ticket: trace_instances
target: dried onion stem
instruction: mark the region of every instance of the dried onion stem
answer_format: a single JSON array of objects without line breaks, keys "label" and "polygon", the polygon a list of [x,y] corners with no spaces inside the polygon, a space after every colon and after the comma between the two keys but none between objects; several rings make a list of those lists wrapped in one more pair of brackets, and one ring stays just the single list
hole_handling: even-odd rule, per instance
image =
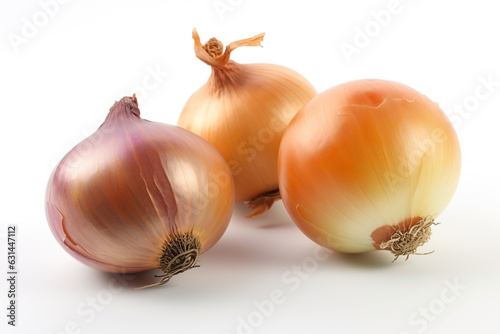
[{"label": "dried onion stem", "polygon": [[259,215],[265,212],[270,209],[274,202],[281,199],[281,197],[279,189],[276,189],[265,193],[249,201],[246,201],[245,204],[252,210],[250,214],[245,217],[247,218],[251,218]]},{"label": "dried onion stem", "polygon": [[222,55],[224,50],[224,47],[222,42],[213,37],[201,47],[212,57],[216,58]]}]

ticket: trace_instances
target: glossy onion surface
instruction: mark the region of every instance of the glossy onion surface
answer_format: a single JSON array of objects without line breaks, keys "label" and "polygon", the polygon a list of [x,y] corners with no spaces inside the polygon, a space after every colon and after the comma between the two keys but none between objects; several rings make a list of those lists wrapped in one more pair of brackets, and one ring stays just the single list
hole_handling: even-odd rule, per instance
[{"label": "glossy onion surface", "polygon": [[286,208],[297,225],[309,238],[325,247],[344,252],[356,253],[380,249],[380,244],[387,241],[396,230],[408,231],[416,222],[428,216],[435,217],[441,213],[450,201],[458,184],[461,161],[459,143],[452,125],[437,104],[408,86],[395,82],[375,79],[348,82],[334,87],[321,93],[310,101],[294,118],[285,132],[281,143],[278,162],[281,195]]},{"label": "glossy onion surface", "polygon": [[135,99],[124,98],[113,106],[106,120],[96,132],[76,146],[63,158],[50,177],[46,197],[46,212],[51,229],[58,242],[73,256],[85,264],[103,271],[129,273],[158,268],[158,263],[167,242],[175,235],[190,234],[197,238],[201,245],[201,253],[213,246],[223,234],[231,217],[234,198],[234,189],[229,167],[214,147],[200,137],[180,127],[142,120]]},{"label": "glossy onion surface", "polygon": [[[213,38],[202,47],[198,34],[194,30],[195,51],[198,58],[211,66],[212,71],[208,81],[189,98],[178,120],[178,125],[197,133],[216,147],[230,165],[235,183],[235,201],[251,201],[268,192],[276,191],[278,187],[277,166],[277,156],[282,134],[295,114],[317,93],[314,87],[300,74],[288,68],[273,64],[241,64],[229,59],[231,51],[238,47],[248,45],[260,45],[264,34],[229,44],[224,52],[222,44]],[[206,47],[213,44],[217,45],[216,52],[208,53],[213,47]],[[266,211],[262,207],[255,212]]]}]

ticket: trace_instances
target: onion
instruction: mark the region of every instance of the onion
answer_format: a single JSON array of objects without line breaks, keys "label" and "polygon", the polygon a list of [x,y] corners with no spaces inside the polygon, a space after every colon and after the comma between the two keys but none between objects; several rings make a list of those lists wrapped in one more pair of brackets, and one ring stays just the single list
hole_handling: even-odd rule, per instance
[{"label": "onion", "polygon": [[172,276],[195,266],[199,255],[213,246],[225,232],[232,213],[234,198],[234,186],[228,165],[214,147],[200,137],[180,127],[142,120],[135,96],[124,98],[114,104],[104,122],[95,133],[74,147],[61,161],[51,175],[46,194],[46,213],[50,227],[56,239],[67,252],[86,265],[103,271],[117,273],[133,273],[160,268],[164,273],[160,281],[152,285],[165,284]]},{"label": "onion", "polygon": [[286,209],[299,228],[311,239],[324,247],[347,253],[357,253],[385,249],[391,251],[396,257],[416,254],[416,249],[429,239],[434,219],[443,211],[450,201],[458,184],[461,162],[459,143],[452,125],[436,103],[413,89],[400,83],[382,80],[357,80],[338,85],[319,94],[298,112],[284,134],[279,151],[278,168],[280,192]]},{"label": "onion", "polygon": [[285,67],[272,64],[239,64],[229,59],[232,51],[241,46],[259,46],[265,34],[257,35],[251,38],[230,43],[225,50],[221,42],[214,38],[210,39],[205,45],[201,44],[198,33],[194,29],[193,34],[195,54],[201,60],[211,66],[212,72],[208,81],[189,98],[184,107],[178,121],[178,125],[198,134],[215,146],[227,161],[232,171],[235,184],[235,200],[246,202],[252,211],[248,217],[259,215],[269,209],[275,200],[279,199],[277,168],[277,158],[280,140],[285,129],[294,115],[317,93],[313,86],[301,75]]}]

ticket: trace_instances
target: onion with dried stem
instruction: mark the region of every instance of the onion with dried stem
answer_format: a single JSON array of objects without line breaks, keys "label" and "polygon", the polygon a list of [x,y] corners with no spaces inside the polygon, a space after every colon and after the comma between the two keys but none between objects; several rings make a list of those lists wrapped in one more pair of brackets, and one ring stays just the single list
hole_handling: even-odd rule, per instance
[{"label": "onion with dried stem", "polygon": [[235,184],[235,200],[247,203],[252,210],[248,217],[259,215],[269,209],[274,202],[280,198],[278,187],[277,164],[278,150],[282,135],[293,116],[317,93],[313,86],[302,76],[289,68],[273,64],[239,64],[230,59],[231,52],[240,46],[258,46],[263,39],[264,34],[230,43],[224,50],[223,44],[215,38],[210,39],[206,44],[202,45],[198,33],[194,29],[193,34],[195,54],[201,60],[211,66],[212,72],[207,82],[188,99],[178,121],[178,125],[196,133],[214,145],[221,153],[231,167]]}]

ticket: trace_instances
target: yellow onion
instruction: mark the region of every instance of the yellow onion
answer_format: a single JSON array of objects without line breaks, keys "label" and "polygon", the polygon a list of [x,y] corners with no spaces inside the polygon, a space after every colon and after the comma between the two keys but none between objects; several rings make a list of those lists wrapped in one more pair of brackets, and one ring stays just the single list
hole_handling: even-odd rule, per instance
[{"label": "yellow onion", "polygon": [[392,251],[395,257],[416,254],[416,249],[428,240],[436,217],[445,209],[455,192],[459,178],[461,162],[459,143],[452,125],[438,105],[425,96],[404,84],[384,80],[368,79],[348,82],[329,89],[317,95],[292,120],[283,137],[280,148],[278,167],[280,190],[285,207],[298,227],[311,239],[324,247],[347,253],[358,253],[383,249]]},{"label": "yellow onion", "polygon": [[241,46],[259,46],[263,39],[264,34],[230,43],[225,49],[220,41],[214,38],[210,39],[205,45],[201,44],[198,33],[193,29],[194,48],[196,56],[211,67],[212,71],[208,81],[189,98],[184,107],[178,121],[178,125],[198,134],[215,146],[227,161],[232,171],[235,184],[235,200],[247,202],[252,211],[249,217],[258,215],[269,209],[275,200],[279,199],[277,168],[277,155],[282,134],[296,112],[316,94],[316,90],[304,77],[288,68],[273,64],[240,64],[230,60],[230,55],[233,50]]},{"label": "yellow onion", "polygon": [[196,266],[199,255],[213,246],[225,232],[232,213],[234,198],[234,187],[228,165],[215,148],[199,136],[177,126],[142,120],[135,96],[124,98],[114,104],[104,122],[95,133],[74,147],[59,163],[50,177],[46,195],[46,213],[50,227],[56,239],[69,254],[90,267],[112,273],[134,273],[160,268],[164,273],[160,281],[152,285],[164,284],[174,275]]}]

